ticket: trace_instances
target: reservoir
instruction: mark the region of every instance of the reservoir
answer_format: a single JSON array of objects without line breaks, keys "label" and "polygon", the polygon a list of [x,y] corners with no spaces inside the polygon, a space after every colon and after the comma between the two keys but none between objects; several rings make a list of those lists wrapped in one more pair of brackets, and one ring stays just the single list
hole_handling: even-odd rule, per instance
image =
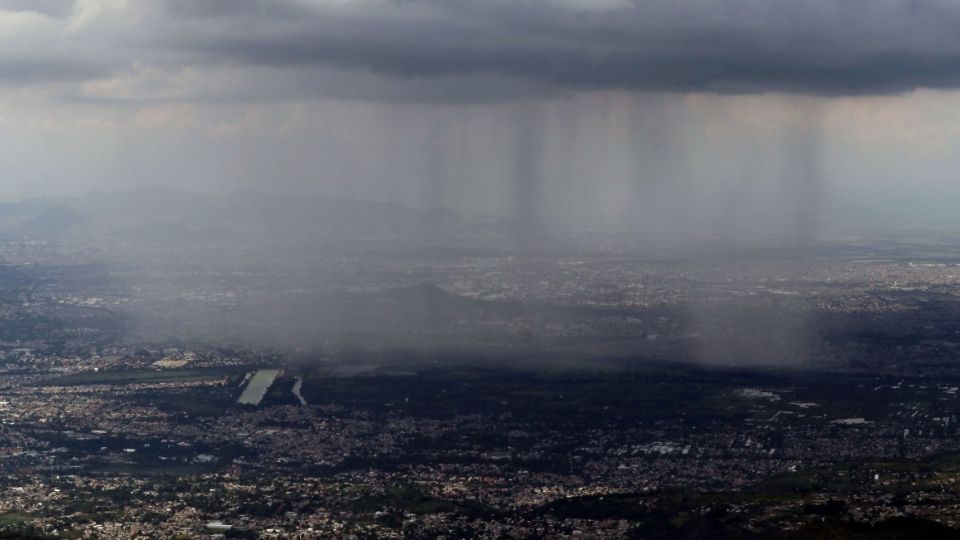
[{"label": "reservoir", "polygon": [[249,381],[246,387],[240,396],[237,402],[239,404],[253,405],[255,406],[259,404],[274,381],[280,373],[280,369],[262,369],[257,371]]}]

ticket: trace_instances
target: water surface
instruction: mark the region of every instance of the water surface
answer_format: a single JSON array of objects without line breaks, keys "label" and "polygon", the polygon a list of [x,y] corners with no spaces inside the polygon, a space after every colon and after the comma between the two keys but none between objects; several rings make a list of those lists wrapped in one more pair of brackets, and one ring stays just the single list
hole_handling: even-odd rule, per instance
[{"label": "water surface", "polygon": [[257,371],[249,381],[246,387],[237,401],[240,404],[255,405],[259,405],[269,388],[280,373],[280,369],[262,369]]}]

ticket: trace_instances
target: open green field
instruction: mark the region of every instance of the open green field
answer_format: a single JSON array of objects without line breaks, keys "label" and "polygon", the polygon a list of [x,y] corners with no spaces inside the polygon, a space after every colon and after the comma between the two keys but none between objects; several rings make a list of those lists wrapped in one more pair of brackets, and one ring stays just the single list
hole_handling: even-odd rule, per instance
[{"label": "open green field", "polygon": [[167,369],[163,370],[122,370],[79,373],[45,380],[37,384],[44,386],[112,385],[173,382],[223,378],[233,373],[224,370],[206,369]]},{"label": "open green field", "polygon": [[19,525],[33,519],[33,516],[27,514],[15,512],[10,512],[1,514],[0,515],[0,527],[6,527]]}]

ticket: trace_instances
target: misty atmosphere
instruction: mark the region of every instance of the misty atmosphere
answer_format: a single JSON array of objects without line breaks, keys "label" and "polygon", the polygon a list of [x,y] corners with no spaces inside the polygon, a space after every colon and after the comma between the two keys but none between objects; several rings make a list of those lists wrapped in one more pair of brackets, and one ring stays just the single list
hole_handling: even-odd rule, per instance
[{"label": "misty atmosphere", "polygon": [[791,4],[742,0],[0,0],[0,533],[0,539],[575,538],[768,540],[960,538],[960,184],[960,5],[943,0],[805,0]]}]

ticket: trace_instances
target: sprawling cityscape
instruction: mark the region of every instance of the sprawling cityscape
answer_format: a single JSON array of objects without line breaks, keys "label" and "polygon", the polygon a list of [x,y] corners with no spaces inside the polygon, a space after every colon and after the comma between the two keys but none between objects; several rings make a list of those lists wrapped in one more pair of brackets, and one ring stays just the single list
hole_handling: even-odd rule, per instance
[{"label": "sprawling cityscape", "polygon": [[960,1],[945,0],[0,0],[0,540],[375,540],[918,540],[960,538]]},{"label": "sprawling cityscape", "polygon": [[432,238],[401,259],[379,255],[379,237],[359,239],[346,250],[289,249],[279,270],[269,249],[242,262],[198,255],[191,266],[177,258],[217,249],[203,242],[169,251],[162,242],[145,244],[132,265],[126,244],[59,239],[3,242],[3,314],[0,374],[0,524],[9,534],[40,538],[785,538],[923,530],[937,535],[960,525],[960,443],[958,439],[960,372],[953,360],[960,343],[960,254],[933,239],[892,249],[865,242],[826,243],[801,250],[753,249],[729,258],[704,250],[698,257],[678,258],[668,249],[639,249],[609,236],[546,238],[539,254],[518,253],[503,236],[486,231],[483,250],[457,251]]}]

